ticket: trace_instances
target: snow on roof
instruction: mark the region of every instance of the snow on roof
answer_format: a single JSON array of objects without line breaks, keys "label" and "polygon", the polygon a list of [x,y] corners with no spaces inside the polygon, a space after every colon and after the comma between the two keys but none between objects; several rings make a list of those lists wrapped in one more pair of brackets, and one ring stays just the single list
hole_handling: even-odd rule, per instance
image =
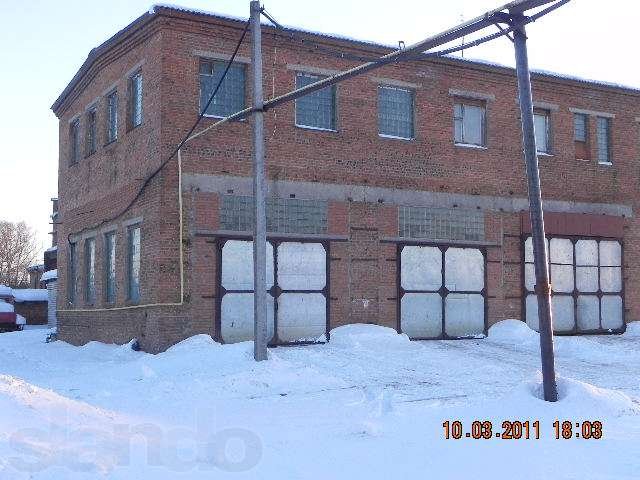
[{"label": "snow on roof", "polygon": [[13,289],[12,292],[16,302],[37,302],[48,301],[48,291],[45,289]]},{"label": "snow on roof", "polygon": [[12,296],[12,289],[4,285],[0,285],[0,296]]},{"label": "snow on roof", "polygon": [[57,251],[57,246],[53,246],[48,248],[44,251],[47,252],[52,252]]},{"label": "snow on roof", "polygon": [[14,306],[11,304],[7,303],[3,300],[0,300],[0,312],[3,313],[13,313],[14,311]]},{"label": "snow on roof", "polygon": [[41,278],[41,281],[44,282],[52,280],[56,280],[58,274],[57,269],[53,269],[55,270],[51,270],[44,272]]}]

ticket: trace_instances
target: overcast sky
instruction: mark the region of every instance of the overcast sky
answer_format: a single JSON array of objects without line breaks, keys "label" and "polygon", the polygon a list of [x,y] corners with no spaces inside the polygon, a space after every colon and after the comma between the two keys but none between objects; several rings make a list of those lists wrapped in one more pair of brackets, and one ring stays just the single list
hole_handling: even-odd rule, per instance
[{"label": "overcast sky", "polygon": [[[0,0],[0,58],[2,69],[0,82],[0,219],[24,220],[37,230],[43,247],[48,246],[50,198],[57,195],[58,127],[50,106],[84,61],[89,51],[150,8],[151,3],[144,0],[31,0],[22,2]],[[640,2],[625,0],[572,0],[569,4],[529,27],[529,50],[531,67],[640,87],[640,70],[637,59],[637,20],[640,16]],[[499,0],[331,0],[315,1],[293,0],[265,0],[264,5],[279,22],[308,29],[395,45],[398,41],[415,42],[505,3]],[[248,16],[249,0],[173,0],[172,3],[243,17]],[[509,40],[501,39],[466,52],[464,56],[513,65],[513,51]]]}]

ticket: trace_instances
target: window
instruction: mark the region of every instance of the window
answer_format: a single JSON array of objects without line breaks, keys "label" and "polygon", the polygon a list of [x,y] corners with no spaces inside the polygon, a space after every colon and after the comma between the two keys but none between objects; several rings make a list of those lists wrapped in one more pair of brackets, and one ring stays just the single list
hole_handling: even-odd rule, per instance
[{"label": "window", "polygon": [[[232,64],[217,93],[206,110],[205,114],[210,116],[219,117],[224,117],[237,112],[245,108],[245,66],[237,64]],[[225,70],[227,62],[221,61],[200,60],[200,112],[204,110],[209,100],[220,80]]]},{"label": "window", "polygon": [[534,110],[534,126],[536,142],[536,148],[538,153],[549,154],[551,153],[550,142],[550,119],[549,112],[544,110]]},{"label": "window", "polygon": [[460,144],[467,145],[486,146],[485,137],[485,116],[485,105],[477,103],[458,103],[454,105],[454,117],[455,143]]},{"label": "window", "polygon": [[116,239],[116,235],[114,231],[106,234],[104,238],[105,242],[105,276],[104,287],[105,299],[107,303],[114,303],[116,299],[116,273],[115,269]]},{"label": "window", "polygon": [[[618,240],[574,237],[568,238],[555,237],[548,239],[550,278],[552,286],[552,310],[554,330],[563,333],[587,333],[623,330],[624,325],[623,302],[622,247]],[[526,314],[526,322],[537,331],[539,322],[535,286],[534,262],[531,236],[524,242],[525,258],[525,271],[524,282]]]},{"label": "window", "polygon": [[78,162],[80,153],[80,123],[79,119],[76,119],[71,122],[70,126],[69,139],[70,148],[69,159],[69,164],[72,165],[76,164]]},{"label": "window", "polygon": [[93,238],[85,239],[84,246],[85,286],[85,301],[87,304],[91,304],[95,303],[95,239]]},{"label": "window", "polygon": [[76,300],[77,284],[77,244],[74,242],[69,244],[67,264],[67,271],[68,275],[67,282],[67,298],[70,305],[74,304]]},{"label": "window", "polygon": [[130,84],[129,88],[130,92],[130,127],[134,128],[142,124],[142,90],[143,86],[142,79],[142,73],[139,71],[130,77]]},{"label": "window", "polygon": [[378,117],[379,135],[384,136],[407,139],[414,139],[414,104],[413,91],[400,88],[385,86],[378,86]]},{"label": "window", "polygon": [[92,108],[87,111],[86,117],[87,119],[86,129],[87,127],[86,136],[86,155],[88,156],[96,152],[96,109]]},{"label": "window", "polygon": [[127,269],[128,291],[128,299],[133,302],[138,302],[140,298],[140,251],[141,231],[140,226],[136,226],[128,228],[128,246]]},{"label": "window", "polygon": [[589,159],[588,134],[588,117],[586,114],[576,113],[574,116],[574,136],[575,144],[576,158],[581,159]]},{"label": "window", "polygon": [[610,119],[605,117],[597,117],[597,140],[598,162],[601,164],[611,164],[611,134]]},{"label": "window", "polygon": [[118,113],[117,108],[118,98],[117,93],[118,92],[114,91],[107,96],[107,144],[117,140]]},{"label": "window", "polygon": [[[333,85],[306,95],[296,100],[295,101],[295,122],[296,126],[304,127],[323,130],[336,130],[336,116],[335,111],[336,87]],[[296,90],[320,80],[326,77],[317,76],[304,73],[296,73]]]}]

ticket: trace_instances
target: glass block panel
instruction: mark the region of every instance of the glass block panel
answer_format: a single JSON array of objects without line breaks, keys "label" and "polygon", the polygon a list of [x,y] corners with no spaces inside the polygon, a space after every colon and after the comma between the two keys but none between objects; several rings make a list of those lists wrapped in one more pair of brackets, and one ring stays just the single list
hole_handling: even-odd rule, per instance
[{"label": "glass block panel", "polygon": [[445,329],[448,336],[453,337],[462,337],[480,335],[484,333],[484,299],[482,295],[474,294],[449,294],[445,300]]},{"label": "glass block panel", "polygon": [[410,139],[414,137],[414,109],[413,92],[409,90],[394,87],[380,86],[378,89],[378,116],[379,134],[395,137]]},{"label": "glass block panel", "polygon": [[[335,86],[331,86],[306,95],[295,100],[295,125],[320,129],[335,130],[335,94],[336,90]],[[296,88],[301,88],[316,82],[326,77],[322,77],[303,73],[298,73],[296,77]]]},{"label": "glass block panel", "polygon": [[573,265],[573,244],[569,239],[553,238],[549,242],[550,262],[560,264],[569,265]]},{"label": "glass block panel", "polygon": [[622,257],[621,246],[619,242],[615,241],[601,241],[599,245],[600,249],[600,266],[621,266],[622,262]]},{"label": "glass block panel", "polygon": [[525,287],[528,291],[533,292],[534,290],[536,281],[535,276],[535,269],[534,264],[530,263],[525,264]]},{"label": "glass block panel", "polygon": [[399,210],[399,232],[401,237],[418,238],[437,240],[481,240],[485,239],[484,222],[484,215],[483,211],[452,208],[444,208],[401,206]]},{"label": "glass block panel", "polygon": [[537,297],[532,294],[531,295],[527,295],[525,309],[526,307],[526,320],[529,327],[537,332],[539,329],[539,321],[538,314]]},{"label": "glass block panel", "polygon": [[590,296],[582,295],[578,297],[577,303],[578,317],[577,322],[579,330],[598,330],[600,327],[600,302],[597,296]]},{"label": "glass block panel", "polygon": [[326,283],[326,252],[323,245],[318,243],[309,243],[287,242],[278,245],[278,285],[285,290],[320,290],[324,288]]},{"label": "glass block panel", "polygon": [[552,311],[554,330],[560,332],[570,331],[575,328],[574,307],[574,301],[573,297],[567,296],[554,296],[552,299]]},{"label": "glass block panel", "polygon": [[616,330],[622,328],[624,323],[623,316],[623,306],[622,297],[618,296],[603,296],[601,300],[602,324],[602,328]]},{"label": "glass block panel", "polygon": [[583,292],[597,292],[599,287],[598,280],[598,267],[576,267],[576,287],[578,291]]},{"label": "glass block panel", "polygon": [[[229,69],[216,94],[206,111],[207,115],[222,117],[228,116],[241,110],[245,107],[245,69],[244,65],[232,64]],[[226,62],[220,61],[202,62],[209,66],[209,68],[203,68],[201,64],[200,83],[200,107],[202,112],[223,75],[226,67]]]},{"label": "glass block panel", "polygon": [[411,338],[429,338],[440,337],[442,334],[442,300],[439,294],[431,293],[408,293],[403,296],[401,300],[401,330]]},{"label": "glass block panel", "polygon": [[[233,293],[222,296],[221,306],[221,336],[224,343],[235,343],[245,341],[252,341],[254,337],[254,306],[253,293]],[[267,330],[269,339],[273,339],[274,329],[274,304],[273,297],[267,294]]]},{"label": "glass block panel", "polygon": [[558,265],[552,264],[550,268],[551,277],[550,279],[552,286],[553,292],[569,293],[574,290],[574,273],[572,265]]},{"label": "glass block panel", "polygon": [[[228,290],[253,290],[253,241],[246,241],[230,240],[225,243],[222,250],[222,286]],[[274,278],[273,245],[267,242],[267,288],[273,286]]]},{"label": "glass block panel", "polygon": [[448,248],[445,253],[445,284],[448,289],[452,291],[481,291],[484,287],[484,258],[480,250],[469,248]]},{"label": "glass block panel", "polygon": [[575,247],[576,255],[576,265],[581,266],[598,266],[598,242],[594,240],[578,240]]},{"label": "glass block panel", "polygon": [[278,297],[278,336],[279,340],[285,342],[308,341],[314,341],[326,333],[326,299],[321,293],[284,293]]},{"label": "glass block panel", "polygon": [[406,290],[438,290],[442,285],[442,253],[440,249],[436,247],[420,246],[406,246],[402,249],[401,256],[401,285]]},{"label": "glass block panel", "polygon": [[611,292],[613,293],[622,291],[622,280],[621,267],[600,267],[600,287],[603,292]]}]

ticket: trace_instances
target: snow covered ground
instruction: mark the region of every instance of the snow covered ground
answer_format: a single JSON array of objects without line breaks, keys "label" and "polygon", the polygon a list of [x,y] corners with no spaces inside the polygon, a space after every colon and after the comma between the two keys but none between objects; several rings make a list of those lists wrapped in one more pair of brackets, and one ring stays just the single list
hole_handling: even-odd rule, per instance
[{"label": "snow covered ground", "polygon": [[[561,399],[556,405],[539,400],[537,335],[520,322],[508,321],[496,325],[485,340],[413,342],[387,328],[360,325],[334,329],[330,345],[270,349],[270,360],[257,364],[252,361],[252,343],[221,346],[206,336],[193,337],[156,356],[134,351],[129,347],[93,343],[77,348],[61,342],[44,343],[48,330],[31,330],[0,335],[0,479],[180,479],[184,478],[293,479],[379,479],[432,478],[465,479],[532,478],[640,479],[640,328],[633,324],[624,336],[556,338],[556,347]],[[493,420],[493,432],[500,432],[503,420],[540,420],[540,440],[502,440],[444,439],[443,421],[461,420],[467,433],[475,420]],[[600,420],[603,424],[603,439],[555,440],[554,420]]]}]

